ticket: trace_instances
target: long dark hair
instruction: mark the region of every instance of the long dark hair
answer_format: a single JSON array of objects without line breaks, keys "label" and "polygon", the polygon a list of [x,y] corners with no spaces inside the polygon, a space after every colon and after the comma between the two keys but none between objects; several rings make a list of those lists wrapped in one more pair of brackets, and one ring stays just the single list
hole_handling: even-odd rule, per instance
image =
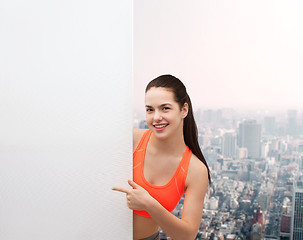
[{"label": "long dark hair", "polygon": [[185,103],[187,103],[189,107],[187,115],[184,120],[183,131],[184,139],[185,143],[194,154],[204,163],[207,168],[208,172],[208,176],[209,182],[211,182],[210,173],[208,166],[200,148],[198,141],[198,131],[196,123],[194,118],[191,101],[186,91],[186,88],[182,82],[177,78],[171,75],[162,75],[150,81],[145,90],[146,93],[151,87],[158,87],[167,88],[173,91],[175,100],[179,105],[181,110]]}]

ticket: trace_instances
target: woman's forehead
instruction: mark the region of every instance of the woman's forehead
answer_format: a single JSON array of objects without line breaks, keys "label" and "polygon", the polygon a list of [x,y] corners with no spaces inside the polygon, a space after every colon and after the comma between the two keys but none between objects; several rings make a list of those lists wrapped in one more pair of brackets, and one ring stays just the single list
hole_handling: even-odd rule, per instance
[{"label": "woman's forehead", "polygon": [[153,104],[157,104],[155,103],[161,104],[165,103],[163,102],[172,104],[176,103],[174,98],[174,94],[170,89],[158,87],[157,88],[153,87],[147,91],[145,95],[145,101],[146,105]]}]

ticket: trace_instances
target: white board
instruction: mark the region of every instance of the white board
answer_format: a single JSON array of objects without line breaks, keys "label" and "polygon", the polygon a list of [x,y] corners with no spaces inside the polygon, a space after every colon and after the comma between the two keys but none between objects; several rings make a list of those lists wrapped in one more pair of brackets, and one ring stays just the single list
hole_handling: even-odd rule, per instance
[{"label": "white board", "polygon": [[85,1],[57,0],[53,1],[19,0],[2,0],[0,4],[0,175],[0,240],[57,240],[132,239],[132,212],[127,208],[124,194],[120,194],[111,190],[113,186],[127,186],[127,180],[132,178],[132,40],[132,1],[99,1],[93,0]]}]

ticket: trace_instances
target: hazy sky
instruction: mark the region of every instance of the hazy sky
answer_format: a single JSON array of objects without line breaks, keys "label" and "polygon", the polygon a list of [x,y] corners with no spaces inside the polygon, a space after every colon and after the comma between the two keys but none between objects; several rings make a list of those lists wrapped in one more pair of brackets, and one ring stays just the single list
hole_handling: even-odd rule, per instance
[{"label": "hazy sky", "polygon": [[144,108],[144,88],[149,81],[161,74],[170,73],[181,79],[185,84],[195,106],[206,108],[239,107],[256,108],[303,108],[303,43],[303,1],[268,0],[240,1],[162,0],[134,0],[134,90],[135,110]]}]

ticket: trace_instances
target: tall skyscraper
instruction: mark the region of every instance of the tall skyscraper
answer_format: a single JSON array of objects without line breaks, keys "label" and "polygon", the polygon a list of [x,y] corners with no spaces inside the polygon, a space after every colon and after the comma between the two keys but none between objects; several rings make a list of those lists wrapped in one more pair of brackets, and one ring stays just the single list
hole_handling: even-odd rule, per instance
[{"label": "tall skyscraper", "polygon": [[296,181],[294,185],[293,194],[293,205],[292,216],[291,235],[291,240],[303,240],[303,176],[301,176],[301,178]]},{"label": "tall skyscraper", "polygon": [[290,135],[294,136],[298,135],[297,130],[297,111],[295,110],[288,110],[287,116],[288,118],[287,129],[287,133]]},{"label": "tall skyscraper", "polygon": [[222,148],[222,153],[224,157],[234,158],[236,154],[236,137],[234,133],[233,133],[228,132],[223,135]]},{"label": "tall skyscraper", "polygon": [[247,148],[248,152],[248,157],[251,158],[260,158],[261,146],[261,125],[256,122],[256,120],[245,120],[245,121],[239,124],[239,134],[238,143],[240,148]]}]

